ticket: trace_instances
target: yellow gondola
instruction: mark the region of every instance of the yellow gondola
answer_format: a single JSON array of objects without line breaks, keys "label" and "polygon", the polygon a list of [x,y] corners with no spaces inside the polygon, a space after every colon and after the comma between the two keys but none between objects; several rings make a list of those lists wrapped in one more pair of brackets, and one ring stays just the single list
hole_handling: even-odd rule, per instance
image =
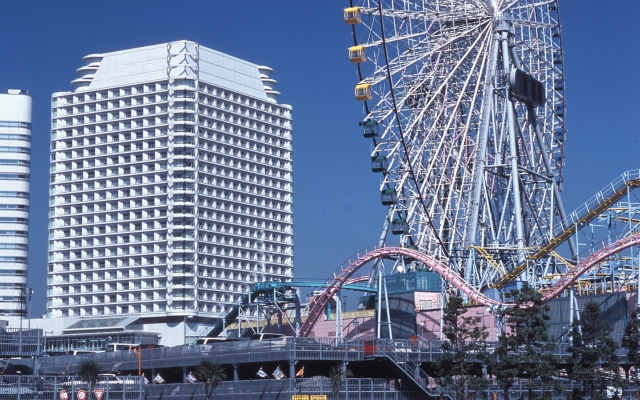
[{"label": "yellow gondola", "polygon": [[359,23],[361,23],[362,20],[361,15],[361,11],[360,7],[350,7],[344,9],[344,19],[347,24],[351,24],[351,25]]},{"label": "yellow gondola", "polygon": [[365,62],[366,60],[366,51],[364,46],[353,46],[349,48],[349,58],[350,62],[355,63]]},{"label": "yellow gondola", "polygon": [[355,88],[355,96],[357,100],[370,100],[372,99],[371,90],[371,85],[367,83],[360,83],[362,84],[357,84]]}]

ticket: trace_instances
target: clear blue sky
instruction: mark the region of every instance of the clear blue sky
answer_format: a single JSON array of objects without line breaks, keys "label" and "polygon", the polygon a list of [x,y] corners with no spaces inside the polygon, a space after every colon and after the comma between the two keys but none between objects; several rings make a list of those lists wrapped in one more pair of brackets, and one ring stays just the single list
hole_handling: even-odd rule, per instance
[{"label": "clear blue sky", "polygon": [[[32,306],[34,315],[44,314],[46,294],[48,175],[51,93],[68,90],[84,55],[185,39],[274,69],[282,103],[292,104],[294,112],[294,194],[295,276],[302,278],[327,278],[336,267],[358,250],[377,243],[385,210],[379,203],[378,177],[369,170],[370,142],[361,137],[357,124],[362,118],[362,105],[353,99],[353,86],[357,81],[356,69],[348,62],[346,50],[351,43],[350,28],[342,21],[342,10],[349,0],[309,1],[169,1],[165,0],[55,1],[3,1],[0,17],[0,90],[11,88],[27,89],[34,99],[33,123],[29,283],[35,290]],[[635,122],[640,114],[640,4],[639,0],[561,0],[560,8],[565,56],[567,117],[568,136],[564,199],[567,210],[572,210],[623,171],[639,168],[640,136]]]}]

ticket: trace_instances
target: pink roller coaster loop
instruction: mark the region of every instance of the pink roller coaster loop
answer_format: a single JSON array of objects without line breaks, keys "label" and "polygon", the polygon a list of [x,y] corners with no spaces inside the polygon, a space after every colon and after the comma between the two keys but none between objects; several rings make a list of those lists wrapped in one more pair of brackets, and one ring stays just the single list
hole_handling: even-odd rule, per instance
[{"label": "pink roller coaster loop", "polygon": [[640,245],[640,234],[634,234],[619,240],[590,255],[577,264],[574,268],[570,270],[551,286],[551,290],[545,293],[542,299],[545,303],[554,298],[571,285],[578,278],[587,271],[612,255],[635,245]]},{"label": "pink roller coaster loop", "polygon": [[324,311],[328,302],[340,289],[345,282],[360,268],[372,260],[392,255],[401,255],[415,258],[431,268],[457,287],[472,300],[485,305],[496,305],[498,302],[482,294],[470,285],[454,271],[437,259],[413,249],[396,246],[385,246],[379,247],[375,247],[348,264],[339,268],[334,274],[334,279],[322,293],[316,297],[309,307],[309,311],[307,319],[302,326],[300,330],[300,336],[306,337]]},{"label": "pink roller coaster loop", "polygon": [[[372,260],[394,255],[401,255],[414,258],[423,263],[439,274],[475,302],[486,306],[499,305],[499,302],[486,296],[470,285],[459,275],[440,260],[413,249],[396,246],[383,245],[369,249],[363,254],[358,254],[356,259],[345,264],[335,271],[333,280],[321,294],[315,297],[309,308],[308,317],[300,329],[299,336],[306,337],[324,311],[329,301],[350,279],[355,272]],[[542,298],[544,303],[554,298],[567,288],[584,273],[610,256],[629,247],[640,244],[640,234],[635,234],[622,239],[590,255],[570,270],[551,286],[551,290],[547,291]]]}]

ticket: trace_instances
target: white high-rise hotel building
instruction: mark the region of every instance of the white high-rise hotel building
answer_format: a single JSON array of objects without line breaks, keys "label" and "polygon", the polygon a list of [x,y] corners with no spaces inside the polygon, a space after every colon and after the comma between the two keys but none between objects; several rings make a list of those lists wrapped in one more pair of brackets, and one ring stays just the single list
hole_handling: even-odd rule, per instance
[{"label": "white high-rise hotel building", "polygon": [[30,174],[31,122],[32,98],[24,91],[10,89],[8,94],[0,94],[0,316],[26,316],[25,299],[27,292],[27,265]]},{"label": "white high-rise hotel building", "polygon": [[187,316],[218,317],[258,280],[290,280],[293,276],[292,143],[291,106],[278,103],[270,68],[258,66],[185,40],[159,45],[86,56],[71,91],[52,94],[51,172],[50,189],[48,292],[47,315],[53,317],[104,316],[138,313],[146,317]]}]

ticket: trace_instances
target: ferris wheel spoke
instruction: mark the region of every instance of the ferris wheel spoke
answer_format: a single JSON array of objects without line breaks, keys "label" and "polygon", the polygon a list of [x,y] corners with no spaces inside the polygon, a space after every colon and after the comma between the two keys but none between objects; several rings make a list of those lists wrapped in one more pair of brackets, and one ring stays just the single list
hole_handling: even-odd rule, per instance
[{"label": "ferris wheel spoke", "polygon": [[[486,31],[491,22],[489,21],[471,28],[453,37],[447,39],[445,42],[437,44],[437,46],[425,46],[424,43],[433,39],[426,37],[413,47],[399,54],[393,56],[389,61],[389,68],[392,76],[396,76],[402,72],[402,76],[408,75],[407,71],[416,66],[422,63],[422,67],[427,66],[430,60],[426,60],[433,55],[449,50],[451,45],[466,38],[473,38],[473,33],[481,28]],[[369,77],[366,78],[361,82],[372,85],[376,85],[387,79],[387,64],[380,63],[379,67],[371,73]],[[424,71],[421,69],[415,72],[418,77]],[[382,45],[382,41],[375,43],[376,47]]]},{"label": "ferris wheel spoke", "polygon": [[[476,46],[482,37],[483,36],[479,36],[465,53],[452,67],[440,84],[435,90],[434,93],[438,94],[445,90],[448,83],[455,79],[453,78],[459,79],[456,74],[459,70],[461,64],[468,61],[468,57],[472,52],[471,50]],[[436,99],[437,101],[439,96],[432,96],[416,114],[411,125],[407,126],[407,130],[412,130],[414,127],[416,122],[424,118],[427,111],[432,107],[437,107]]]},{"label": "ferris wheel spoke", "polygon": [[[449,215],[450,210],[454,207],[452,203],[457,201],[459,207],[464,200],[464,197],[456,195],[458,190],[462,189],[465,184],[465,179],[468,179],[465,165],[463,165],[464,158],[459,154],[466,149],[455,142],[464,142],[466,139],[466,134],[462,134],[463,140],[449,142],[443,140],[439,141],[447,146],[441,145],[440,150],[443,154],[438,158],[437,153],[431,158],[432,162],[425,170],[424,174],[425,178],[422,182],[422,186],[420,190],[428,195],[433,195],[438,192],[443,193],[438,197],[447,200],[439,204],[439,210],[432,209],[431,214],[440,214],[441,224],[440,228],[443,229],[442,224],[445,224],[445,220],[454,217]],[[433,176],[433,179],[429,179],[429,171],[432,171],[436,163],[447,164],[451,166],[454,172],[451,176],[445,175],[441,175]],[[434,208],[437,203],[433,203]],[[446,150],[442,150],[446,146]]]},{"label": "ferris wheel spoke", "polygon": [[[423,186],[429,188],[433,187],[433,193],[429,193],[422,188],[419,190],[428,195],[434,195],[440,192],[444,193],[441,197],[449,200],[439,205],[440,211],[435,210],[435,202],[429,213],[433,215],[443,215],[440,219],[439,231],[442,236],[445,230],[456,226],[455,217],[447,216],[449,210],[455,206],[452,205],[456,200],[459,207],[461,205],[463,197],[453,195],[452,179],[456,179],[456,177],[449,177],[442,175],[437,182],[432,182],[426,179],[423,182]],[[469,74],[457,96],[451,99],[455,102],[446,123],[447,127],[443,130],[448,130],[450,125],[454,123],[454,120],[458,114],[459,109],[462,103],[462,99],[469,94],[468,86],[471,74]],[[460,159],[456,154],[452,154],[457,147],[450,142],[440,141],[440,146],[437,146],[430,160],[437,160],[437,154],[441,152],[444,145],[448,144],[448,155],[443,163],[455,164],[454,169],[460,167]],[[479,52],[473,62],[473,68],[477,67],[481,52]],[[478,92],[481,83],[478,81],[475,86],[474,93]],[[422,154],[425,150],[421,148],[414,154]],[[417,160],[413,160],[411,164],[418,165]],[[472,118],[472,113],[468,113],[467,119]],[[423,143],[429,143],[428,137]],[[410,214],[419,215],[419,213],[408,213]],[[468,130],[464,129],[465,133]]]},{"label": "ferris wheel spoke", "polygon": [[[382,10],[382,16],[386,18],[391,18],[399,20],[408,19],[418,21],[443,20],[459,20],[459,12],[453,12],[453,10],[445,11],[440,11],[433,9],[426,8],[411,10],[404,10],[384,8]],[[476,14],[488,17],[489,15],[487,7],[473,7],[466,10],[471,14]],[[370,8],[362,7],[361,11],[363,15],[372,16],[379,16],[380,12],[378,8]],[[484,12],[480,12],[481,9]]]}]

